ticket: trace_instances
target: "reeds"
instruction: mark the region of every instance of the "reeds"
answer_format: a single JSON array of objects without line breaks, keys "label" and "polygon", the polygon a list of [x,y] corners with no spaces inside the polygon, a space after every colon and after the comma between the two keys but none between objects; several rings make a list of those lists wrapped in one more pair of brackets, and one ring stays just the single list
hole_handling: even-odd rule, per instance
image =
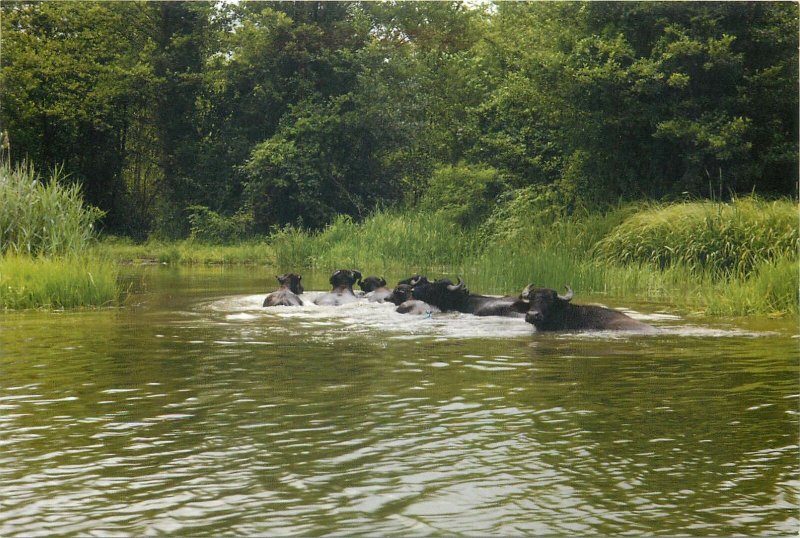
[{"label": "reeds", "polygon": [[191,239],[173,242],[153,240],[138,244],[126,238],[112,237],[104,237],[92,250],[99,255],[110,257],[123,264],[151,264],[156,263],[167,264],[208,265],[237,265],[260,264],[275,265],[273,250],[265,240],[254,239],[230,244],[212,244]]},{"label": "reeds", "polygon": [[92,257],[32,258],[26,255],[6,255],[0,258],[0,309],[24,309],[43,308],[54,309],[93,306],[108,306],[117,305],[122,299],[117,282],[117,270],[114,263]]},{"label": "reeds", "polygon": [[721,315],[785,315],[798,313],[797,208],[791,200],[769,202],[750,197],[727,205],[700,202],[669,205],[629,204],[608,211],[567,216],[559,214],[510,214],[494,220],[496,226],[465,229],[440,213],[415,210],[377,212],[360,223],[341,216],[322,231],[313,233],[289,227],[278,231],[265,239],[230,245],[208,245],[190,241],[136,245],[123,241],[104,241],[101,248],[117,259],[174,263],[264,263],[282,270],[356,268],[367,274],[408,276],[412,272],[426,273],[430,278],[462,276],[474,293],[514,294],[530,283],[562,290],[566,284],[574,289],[577,297],[602,295],[660,301],[682,309]]},{"label": "reeds", "polygon": [[117,271],[114,264],[89,254],[88,249],[96,240],[94,224],[103,215],[102,211],[84,204],[78,185],[63,185],[63,174],[56,169],[47,181],[41,181],[33,167],[25,163],[15,166],[3,161],[0,165],[0,309],[68,308],[117,304],[121,298],[117,283]]},{"label": "reeds", "polygon": [[357,267],[365,271],[385,271],[395,268],[418,268],[422,270],[438,267],[461,265],[467,258],[481,251],[478,234],[464,229],[440,214],[429,212],[400,213],[393,211],[379,211],[360,223],[356,223],[348,217],[341,216],[319,233],[306,233],[289,227],[272,235],[269,240],[275,254],[275,260],[278,267],[289,268],[313,267],[323,269],[332,269],[342,267]]},{"label": "reeds", "polygon": [[765,261],[759,264],[747,279],[729,278],[702,289],[700,300],[709,314],[730,316],[766,314],[770,316],[796,315],[798,311],[800,284],[800,274],[798,274],[798,263],[796,259],[785,258],[775,261]]},{"label": "reeds", "polygon": [[367,272],[392,273],[415,271],[428,273],[432,277],[461,275],[474,292],[499,294],[516,293],[529,283],[560,289],[569,284],[578,294],[626,297],[668,302],[680,308],[722,315],[791,314],[798,312],[797,209],[791,200],[770,202],[748,197],[727,205],[704,202],[668,205],[624,205],[603,213],[523,219],[493,235],[490,229],[463,229],[437,213],[414,211],[404,213],[383,211],[358,224],[343,216],[323,231],[312,235],[295,229],[286,229],[270,237],[278,267],[330,269],[353,266]]},{"label": "reeds", "polygon": [[99,209],[85,205],[78,184],[64,184],[63,175],[59,169],[54,170],[47,181],[41,181],[31,164],[24,163],[14,166],[4,160],[0,165],[0,254],[23,254],[31,256],[55,256],[74,255],[84,252],[95,238],[94,224],[104,214]]},{"label": "reeds", "polygon": [[798,244],[798,213],[796,204],[787,200],[767,201],[752,197],[738,198],[729,204],[708,201],[652,206],[630,217],[597,243],[595,254],[599,259],[620,264],[640,263],[661,269],[673,266],[684,266],[696,272],[710,271],[722,277],[732,275],[747,278],[757,266],[765,262],[772,262],[787,258],[797,258]]}]

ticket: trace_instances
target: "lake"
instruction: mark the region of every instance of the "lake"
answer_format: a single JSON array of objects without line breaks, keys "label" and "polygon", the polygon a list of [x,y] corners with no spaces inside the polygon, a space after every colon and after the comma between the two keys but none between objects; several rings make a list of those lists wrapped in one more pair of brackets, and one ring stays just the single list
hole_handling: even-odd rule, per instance
[{"label": "lake", "polygon": [[[260,308],[265,294],[275,289],[274,271],[263,268],[186,268],[146,267],[126,270],[133,293],[126,307],[85,311],[0,313],[0,536],[259,535],[796,535],[800,526],[798,437],[799,343],[797,319],[707,318],[676,313],[669,306],[576,295],[574,302],[599,302],[621,309],[660,328],[656,334],[540,334],[522,320],[449,314],[411,317],[394,313],[391,306],[364,302],[340,307]],[[326,288],[328,274],[304,274],[306,291]]]}]

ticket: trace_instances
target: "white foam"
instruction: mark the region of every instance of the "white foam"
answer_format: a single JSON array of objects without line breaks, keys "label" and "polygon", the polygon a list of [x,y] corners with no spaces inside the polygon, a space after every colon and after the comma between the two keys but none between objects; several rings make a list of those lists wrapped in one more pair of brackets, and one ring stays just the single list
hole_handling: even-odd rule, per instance
[{"label": "white foam", "polygon": [[295,322],[310,331],[347,329],[351,333],[382,331],[395,334],[386,335],[394,338],[411,339],[431,336],[449,338],[502,338],[531,335],[536,330],[522,318],[480,317],[458,313],[439,313],[428,315],[397,314],[396,306],[390,303],[369,302],[366,298],[340,306],[320,306],[313,303],[314,299],[326,292],[306,292],[301,296],[304,304],[300,306],[291,306],[262,307],[264,295],[233,296],[202,305],[200,309],[208,309],[214,312],[224,313],[226,321],[240,321],[245,322],[270,321],[277,322],[282,319]]},{"label": "white foam", "polygon": [[[432,337],[445,339],[530,337],[536,333],[535,329],[522,318],[510,318],[494,316],[482,317],[458,313],[438,313],[426,315],[397,314],[394,304],[370,302],[364,298],[341,306],[320,306],[313,303],[314,299],[327,292],[313,291],[302,294],[303,306],[290,306],[262,307],[264,294],[233,296],[200,305],[199,309],[222,314],[227,322],[266,323],[273,330],[285,330],[290,333],[311,333],[334,339],[347,338],[350,334],[385,332],[387,338],[409,340]],[[666,335],[713,338],[726,337],[764,337],[775,333],[747,331],[733,328],[722,329],[688,325],[675,325],[682,320],[679,316],[665,313],[643,313],[628,309],[622,310],[635,319],[655,324],[657,332],[644,334],[634,332],[602,331],[558,333],[558,337],[566,336],[593,339],[598,338],[611,340]]]}]

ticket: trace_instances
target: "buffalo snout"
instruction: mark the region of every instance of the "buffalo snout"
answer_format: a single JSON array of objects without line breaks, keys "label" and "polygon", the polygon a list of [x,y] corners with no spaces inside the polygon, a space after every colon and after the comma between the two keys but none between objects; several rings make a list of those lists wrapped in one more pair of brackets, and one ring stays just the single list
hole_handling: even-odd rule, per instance
[{"label": "buffalo snout", "polygon": [[541,322],[544,318],[542,312],[538,311],[528,311],[525,317],[526,322],[531,323],[537,322]]}]

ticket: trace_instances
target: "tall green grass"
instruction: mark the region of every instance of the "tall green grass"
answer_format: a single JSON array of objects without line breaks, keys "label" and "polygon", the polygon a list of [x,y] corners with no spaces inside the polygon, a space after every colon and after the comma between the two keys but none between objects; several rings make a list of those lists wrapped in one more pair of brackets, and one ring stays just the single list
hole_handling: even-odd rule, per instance
[{"label": "tall green grass", "polygon": [[7,255],[0,258],[0,309],[62,308],[70,308],[90,306],[109,306],[119,304],[122,298],[117,282],[117,270],[114,262],[84,257],[48,258],[33,258],[26,255]]},{"label": "tall green grass", "polygon": [[263,263],[285,270],[356,268],[367,274],[407,276],[411,272],[422,272],[433,278],[462,276],[473,292],[499,294],[516,293],[529,283],[560,289],[569,284],[578,296],[604,294],[610,296],[660,301],[686,309],[720,315],[797,314],[799,281],[797,249],[799,216],[796,204],[788,199],[770,202],[751,197],[726,204],[703,202],[672,204],[627,204],[602,212],[580,212],[570,215],[552,208],[551,201],[532,191],[523,190],[520,196],[501,206],[480,227],[464,228],[440,211],[379,211],[360,223],[343,216],[318,233],[288,227],[264,239],[222,246],[191,241],[137,245],[123,241],[103,241],[100,248],[115,258],[134,262],[144,260],[171,263]]},{"label": "tall green grass", "polygon": [[0,164],[0,254],[25,254],[31,256],[62,256],[82,253],[95,239],[94,225],[103,214],[101,210],[84,204],[79,184],[65,184],[63,175],[57,168],[46,181],[42,181],[31,164],[24,163],[14,166],[3,160]]},{"label": "tall green grass", "polygon": [[712,271],[722,276],[733,275],[746,278],[762,263],[797,257],[798,245],[798,212],[796,204],[787,200],[767,201],[752,197],[735,199],[732,203],[705,202],[690,202],[670,205],[656,204],[632,215],[596,244],[596,255],[599,259],[620,264],[640,263],[662,268],[680,265],[697,272]]},{"label": "tall green grass", "polygon": [[313,267],[323,269],[333,269],[341,267],[357,267],[363,270],[384,271],[394,268],[404,268],[413,267],[425,270],[433,268],[458,265],[481,250],[480,239],[477,234],[464,229],[441,214],[430,212],[401,213],[393,211],[379,211],[361,223],[356,223],[348,217],[341,216],[322,231],[315,233],[308,233],[291,228],[285,229],[272,235],[269,240],[274,251],[276,266],[286,268]]},{"label": "tall green grass", "polygon": [[192,239],[171,242],[167,241],[151,240],[144,243],[135,243],[129,239],[116,237],[105,237],[91,249],[98,255],[110,257],[121,263],[130,264],[146,264],[151,263],[201,265],[233,265],[260,264],[275,265],[275,257],[272,249],[265,240],[254,239],[230,244],[213,244]]},{"label": "tall green grass", "polygon": [[[568,284],[579,294],[600,294],[663,301],[685,308],[721,315],[788,314],[798,313],[798,211],[793,201],[785,200],[771,202],[749,197],[730,204],[699,202],[669,205],[635,204],[619,206],[606,212],[584,213],[567,217],[560,213],[520,215],[501,207],[480,229],[463,229],[436,212],[380,212],[358,224],[341,217],[321,233],[311,234],[293,229],[283,230],[270,238],[278,267],[329,269],[352,266],[367,272],[390,273],[392,268],[424,272],[433,277],[461,275],[473,291],[487,293],[516,293],[529,283],[561,289]],[[515,224],[505,227],[506,218]]]},{"label": "tall green grass", "polygon": [[0,164],[0,309],[68,308],[117,304],[121,298],[118,287],[116,265],[87,253],[96,239],[94,225],[103,214],[101,210],[85,205],[78,185],[64,184],[61,172],[57,170],[44,182],[36,173],[33,167],[25,163],[15,166],[3,160]]},{"label": "tall green grass", "polygon": [[700,291],[700,302],[709,314],[729,316],[766,314],[772,316],[796,315],[798,311],[800,284],[800,275],[798,275],[798,263],[796,259],[784,258],[776,261],[764,261],[757,266],[749,277],[743,279],[737,278],[730,278],[717,281]]}]

